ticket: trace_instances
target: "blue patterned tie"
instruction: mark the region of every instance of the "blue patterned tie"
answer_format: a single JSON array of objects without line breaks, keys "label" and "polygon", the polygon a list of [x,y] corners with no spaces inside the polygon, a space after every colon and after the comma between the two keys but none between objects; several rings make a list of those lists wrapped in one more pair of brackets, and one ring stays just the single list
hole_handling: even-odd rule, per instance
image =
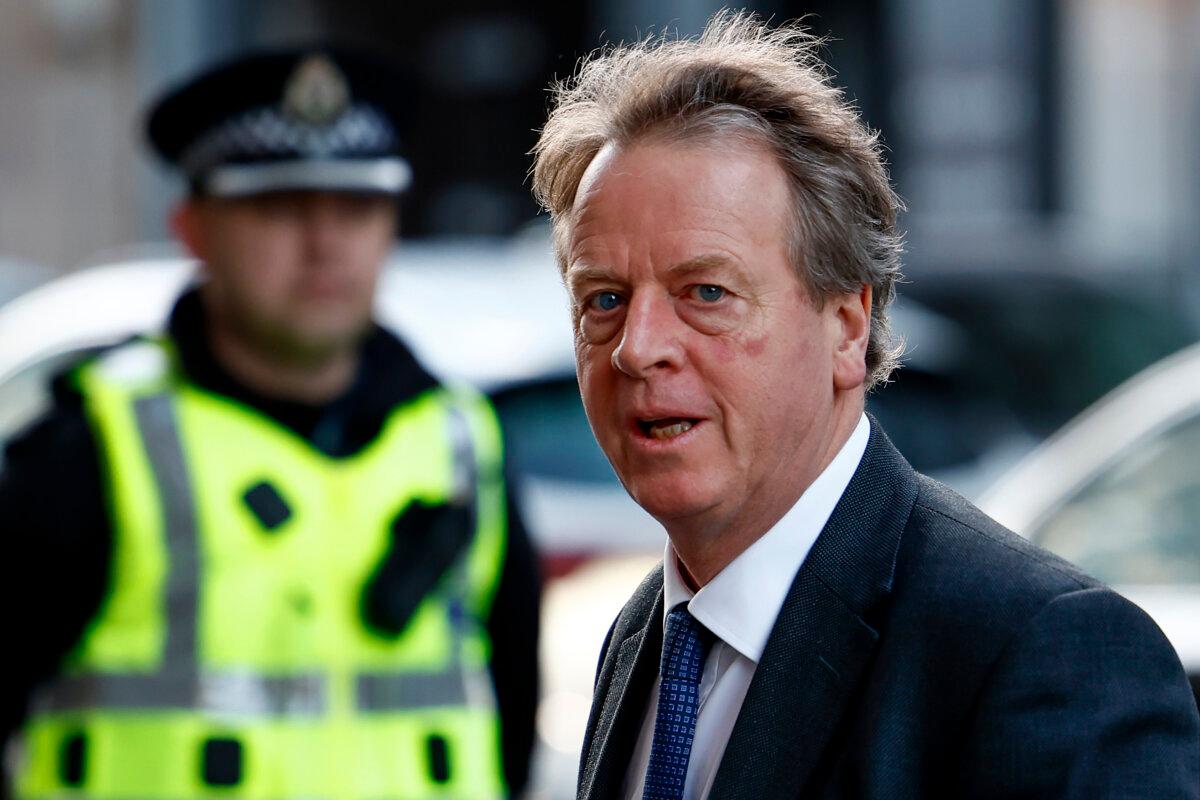
[{"label": "blue patterned tie", "polygon": [[709,642],[710,635],[688,612],[685,604],[680,604],[671,610],[666,619],[660,674],[659,692],[652,747],[644,784],[643,800],[678,800],[682,798],[699,707],[699,686]]}]

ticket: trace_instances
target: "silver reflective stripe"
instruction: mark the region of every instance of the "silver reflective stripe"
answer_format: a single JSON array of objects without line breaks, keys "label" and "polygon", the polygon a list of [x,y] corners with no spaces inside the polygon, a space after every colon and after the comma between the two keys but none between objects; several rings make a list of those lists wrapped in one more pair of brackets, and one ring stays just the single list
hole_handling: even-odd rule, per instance
[{"label": "silver reflective stripe", "polygon": [[169,550],[168,575],[165,590],[166,636],[162,672],[177,674],[195,674],[199,575],[199,549],[194,502],[172,397],[165,392],[137,399],[134,403],[134,413],[159,491],[165,535]]},{"label": "silver reflective stripe", "polygon": [[328,701],[328,689],[325,675],[316,672],[289,676],[264,676],[249,672],[211,673],[201,675],[198,702],[199,707],[208,711],[238,715],[275,716],[317,716],[326,712]]},{"label": "silver reflective stripe", "polygon": [[466,705],[475,709],[485,709],[495,711],[497,707],[497,703],[494,686],[490,672],[483,670],[470,670],[463,673]]},{"label": "silver reflective stripe", "polygon": [[316,715],[324,713],[327,705],[327,688],[324,676],[315,673],[280,677],[269,677],[240,672],[236,673],[210,673],[199,676],[155,674],[147,675],[92,675],[68,677],[57,682],[54,691],[41,707],[49,711],[68,711],[104,708],[119,710],[137,710],[173,708],[202,710],[220,714],[260,716],[273,715]]},{"label": "silver reflective stripe", "polygon": [[357,680],[356,693],[358,709],[365,711],[395,711],[409,709],[448,706],[462,707],[468,703],[465,675],[459,669],[454,668],[446,671],[426,673],[414,672],[380,673],[361,674]]},{"label": "silver reflective stripe", "polygon": [[194,683],[188,680],[171,681],[160,675],[105,675],[89,674],[62,678],[56,682],[52,693],[47,696],[41,706],[48,711],[63,711],[84,710],[92,708],[110,708],[126,710],[148,709],[174,706],[183,707],[191,706],[194,695]]},{"label": "silver reflective stripe", "polygon": [[268,676],[241,672],[237,673],[207,673],[200,675],[199,707],[207,711],[263,716],[316,716],[325,713],[329,692],[324,675],[317,673],[280,676]]},{"label": "silver reflective stripe", "polygon": [[[464,640],[477,624],[468,618],[465,609],[469,607],[471,592],[468,555],[459,560],[445,584],[452,597],[451,602],[459,604],[459,614],[451,614],[454,621],[452,660],[458,665],[461,697],[458,704],[480,709],[496,709],[494,688],[490,674],[482,670],[473,670],[463,667],[464,657],[463,648]],[[453,397],[447,409],[450,426],[451,443],[455,467],[455,489],[454,502],[475,504],[480,477],[473,434],[467,412],[457,404],[459,399]],[[478,525],[480,515],[476,508],[472,523]]]},{"label": "silver reflective stripe", "polygon": [[446,406],[453,459],[453,479],[452,502],[456,505],[463,505],[473,503],[476,489],[477,471],[473,436],[469,421],[464,411],[455,405],[451,404]]}]

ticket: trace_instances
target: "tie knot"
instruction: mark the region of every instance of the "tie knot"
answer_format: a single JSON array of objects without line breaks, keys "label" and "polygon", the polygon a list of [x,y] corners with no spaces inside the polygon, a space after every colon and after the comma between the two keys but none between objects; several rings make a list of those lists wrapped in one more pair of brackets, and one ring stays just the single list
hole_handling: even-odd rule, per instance
[{"label": "tie knot", "polygon": [[681,680],[696,684],[699,683],[711,636],[708,632],[688,611],[686,605],[681,603],[673,608],[667,615],[664,636],[661,669],[662,677],[674,680]]}]

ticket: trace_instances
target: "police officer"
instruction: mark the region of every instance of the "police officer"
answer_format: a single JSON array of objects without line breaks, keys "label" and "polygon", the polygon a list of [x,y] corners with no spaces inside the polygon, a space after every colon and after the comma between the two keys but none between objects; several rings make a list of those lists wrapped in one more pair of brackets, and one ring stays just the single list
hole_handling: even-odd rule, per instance
[{"label": "police officer", "polygon": [[5,734],[22,725],[11,778],[18,796],[110,798],[307,798],[496,797],[519,792],[526,780],[536,697],[537,580],[534,558],[504,486],[499,428],[489,403],[468,389],[439,385],[398,339],[371,322],[376,280],[395,236],[396,199],[411,177],[398,145],[400,86],[387,67],[348,51],[320,49],[256,54],[206,73],[155,105],[147,129],[155,149],[186,176],[191,190],[171,218],[177,238],[202,262],[202,280],[178,299],[165,332],[136,339],[88,358],[57,381],[53,411],[10,447],[0,482],[0,529],[5,539],[6,651]]}]

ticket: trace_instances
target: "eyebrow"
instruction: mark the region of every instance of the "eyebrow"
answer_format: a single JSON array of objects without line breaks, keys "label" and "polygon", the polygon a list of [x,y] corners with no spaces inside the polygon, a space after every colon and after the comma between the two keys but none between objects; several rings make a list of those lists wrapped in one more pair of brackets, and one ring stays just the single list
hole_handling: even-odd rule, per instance
[{"label": "eyebrow", "polygon": [[740,276],[744,276],[746,270],[736,261],[722,254],[705,254],[674,264],[667,269],[668,273],[674,276],[685,276],[717,269],[731,269]]},{"label": "eyebrow", "polygon": [[[672,277],[682,277],[714,270],[731,270],[740,278],[747,279],[747,271],[741,263],[723,254],[704,254],[673,264],[665,272]],[[567,266],[566,281],[568,290],[572,291],[581,286],[596,282],[606,282],[614,280],[612,272],[606,268],[585,264]]]},{"label": "eyebrow", "polygon": [[599,267],[588,265],[568,265],[566,272],[566,282],[568,290],[573,290],[578,286],[590,283],[607,281],[612,279],[611,271]]}]

